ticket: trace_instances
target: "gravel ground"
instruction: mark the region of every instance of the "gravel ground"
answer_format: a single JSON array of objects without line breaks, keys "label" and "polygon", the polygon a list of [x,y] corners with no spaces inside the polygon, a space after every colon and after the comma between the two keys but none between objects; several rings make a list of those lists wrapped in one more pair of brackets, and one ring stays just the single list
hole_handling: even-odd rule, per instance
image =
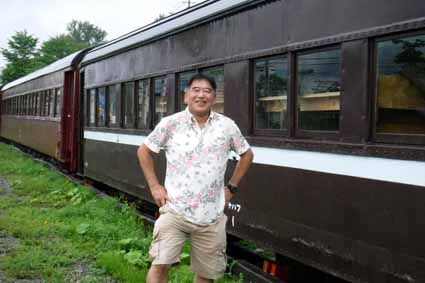
[{"label": "gravel ground", "polygon": [[[96,275],[95,272],[86,265],[81,263],[78,263],[72,267],[66,276],[66,283],[114,283],[118,282],[109,276],[104,276]],[[19,240],[13,236],[9,235],[4,231],[0,231],[0,259],[12,251],[19,244]],[[13,278],[7,277],[3,270],[1,270],[1,264],[0,267],[0,283],[43,283],[47,281],[40,279],[27,279]],[[11,187],[8,183],[4,178],[0,177],[0,197],[8,196],[13,193]],[[0,217],[4,216],[5,212],[0,210]]]}]

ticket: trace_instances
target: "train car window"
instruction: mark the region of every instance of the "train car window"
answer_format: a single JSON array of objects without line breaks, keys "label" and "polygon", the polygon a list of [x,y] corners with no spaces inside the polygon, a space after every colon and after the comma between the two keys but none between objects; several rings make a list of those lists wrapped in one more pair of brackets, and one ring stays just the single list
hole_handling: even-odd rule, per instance
[{"label": "train car window", "polygon": [[289,75],[288,68],[288,61],[286,57],[281,58],[263,59],[255,62],[255,128],[262,129],[276,129],[278,130],[287,128],[287,107],[288,85],[288,79]]},{"label": "train car window", "polygon": [[55,116],[60,118],[61,116],[61,110],[62,104],[61,106],[62,100],[62,90],[63,89],[59,88],[55,90],[56,94],[55,95],[55,108],[56,108],[55,112]]},{"label": "train car window", "polygon": [[46,99],[45,104],[46,102],[45,109],[45,116],[50,116],[50,107],[51,99],[50,90],[46,90],[45,95],[46,95]]},{"label": "train car window", "polygon": [[341,62],[341,52],[339,48],[334,50],[330,50],[299,55],[297,59],[297,92],[298,128],[304,130],[327,131],[339,131],[340,96],[340,86],[341,76],[340,72]]},{"label": "train car window", "polygon": [[414,36],[397,37],[389,40],[378,41],[376,47],[377,51],[376,66],[377,73],[376,80],[377,95],[376,102],[377,106],[376,117],[376,133],[407,135],[425,135],[425,33]]},{"label": "train car window", "polygon": [[37,102],[38,94],[36,93],[34,93],[33,109],[33,115],[36,116],[38,115],[37,112],[38,114],[37,109],[37,104],[38,106]]},{"label": "train car window", "polygon": [[28,115],[29,113],[29,96],[28,94],[24,96],[25,105],[24,108],[24,115]]},{"label": "train car window", "polygon": [[146,80],[142,80],[138,81],[138,92],[137,96],[138,100],[138,128],[144,129],[148,129],[150,126],[150,101],[150,92],[149,79],[144,79]]},{"label": "train car window", "polygon": [[135,97],[135,91],[134,93],[135,83],[133,82],[128,82],[123,84],[122,89],[123,113],[124,111],[123,122],[125,128],[134,128],[135,118],[135,109],[134,111],[135,103],[134,104]]},{"label": "train car window", "polygon": [[95,89],[91,89],[88,93],[88,100],[89,108],[88,106],[89,112],[89,126],[95,126],[96,121],[95,116],[96,118],[96,91]]},{"label": "train car window", "polygon": [[178,74],[178,85],[177,90],[178,88],[179,109],[180,111],[185,109],[186,108],[186,104],[184,102],[184,96],[186,87],[188,87],[188,83],[191,77],[197,73],[196,71],[190,71],[188,72],[183,72]]},{"label": "train car window", "polygon": [[26,95],[23,95],[22,98],[22,113],[20,114],[25,115],[26,115],[26,105],[27,99]]},{"label": "train car window", "polygon": [[30,115],[28,116],[32,115],[32,94],[30,93],[31,94],[27,94],[28,99],[27,110],[27,115]]},{"label": "train car window", "polygon": [[55,105],[55,99],[54,90],[50,90],[48,91],[49,95],[49,116],[54,117]]},{"label": "train car window", "polygon": [[40,110],[39,111],[40,101],[40,94],[37,92],[35,95],[36,97],[34,113],[35,116],[39,116]]},{"label": "train car window", "polygon": [[46,93],[47,92],[43,91],[41,93],[41,106],[40,104],[41,111],[41,115],[39,116],[45,116],[46,114]]},{"label": "train car window", "polygon": [[220,113],[224,113],[224,69],[223,65],[218,67],[214,67],[201,70],[201,74],[202,73],[215,79],[215,81],[217,85],[216,96],[216,101],[212,108],[213,111]]},{"label": "train car window", "polygon": [[106,124],[106,88],[104,87],[100,87],[98,90],[98,126],[104,127]]},{"label": "train car window", "polygon": [[163,77],[159,78],[155,78],[154,81],[154,87],[155,111],[154,124],[156,125],[162,118],[166,116],[167,112],[167,98],[166,83],[167,79],[166,77]]},{"label": "train car window", "polygon": [[118,102],[119,90],[119,86],[117,83],[116,85],[112,85],[107,87],[108,99],[108,105],[107,109],[108,113],[108,126],[113,127],[118,127],[118,123],[119,121],[117,120],[118,116]]}]

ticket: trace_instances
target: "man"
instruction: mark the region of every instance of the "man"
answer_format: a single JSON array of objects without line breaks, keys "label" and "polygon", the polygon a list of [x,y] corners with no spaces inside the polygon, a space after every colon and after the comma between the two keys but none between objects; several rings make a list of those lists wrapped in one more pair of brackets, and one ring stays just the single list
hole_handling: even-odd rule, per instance
[{"label": "man", "polygon": [[[182,245],[188,237],[191,241],[191,267],[195,274],[195,282],[210,282],[222,276],[226,267],[226,236],[225,229],[227,217],[223,213],[224,207],[236,192],[238,184],[252,163],[253,154],[247,142],[234,122],[230,119],[211,110],[216,98],[216,84],[214,80],[202,74],[197,74],[190,79],[184,98],[187,108],[183,111],[162,119],[138,150],[138,157],[153,198],[160,208],[160,216],[155,223],[153,240],[150,251],[153,262],[147,276],[147,283],[168,282],[168,270],[170,265],[179,262]],[[160,184],[154,170],[153,153],[158,153],[161,149],[165,150],[167,162],[166,176],[164,186]],[[240,155],[240,159],[229,182],[224,187],[224,176],[230,150]]]}]

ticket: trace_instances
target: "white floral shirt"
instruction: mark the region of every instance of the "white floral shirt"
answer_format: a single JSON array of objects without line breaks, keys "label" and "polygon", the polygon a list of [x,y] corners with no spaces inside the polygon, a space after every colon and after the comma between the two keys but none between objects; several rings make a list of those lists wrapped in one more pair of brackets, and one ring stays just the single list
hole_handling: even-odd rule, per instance
[{"label": "white floral shirt", "polygon": [[224,186],[224,176],[230,152],[233,151],[240,156],[249,149],[249,145],[233,120],[218,113],[212,111],[207,121],[202,129],[187,108],[186,110],[164,118],[160,122],[143,143],[152,151],[158,153],[162,148],[165,152],[167,161],[166,177],[164,185],[170,199],[168,204],[171,209],[183,216],[186,220],[199,225],[207,225],[215,222],[223,213],[225,203]]}]

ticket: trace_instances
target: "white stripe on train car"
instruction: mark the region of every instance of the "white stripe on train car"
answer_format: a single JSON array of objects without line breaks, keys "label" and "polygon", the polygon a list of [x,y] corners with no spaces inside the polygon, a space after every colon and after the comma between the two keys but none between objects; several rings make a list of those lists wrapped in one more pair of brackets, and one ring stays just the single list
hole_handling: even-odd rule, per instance
[{"label": "white stripe on train car", "polygon": [[[342,175],[365,178],[393,182],[413,185],[425,187],[425,162],[372,157],[357,156],[338,154],[293,150],[259,147],[253,146],[252,149],[254,153],[254,163],[267,165],[280,166],[320,172]],[[84,131],[84,139],[139,146],[147,136],[121,134],[90,131]],[[234,152],[229,158],[238,158]]]}]

